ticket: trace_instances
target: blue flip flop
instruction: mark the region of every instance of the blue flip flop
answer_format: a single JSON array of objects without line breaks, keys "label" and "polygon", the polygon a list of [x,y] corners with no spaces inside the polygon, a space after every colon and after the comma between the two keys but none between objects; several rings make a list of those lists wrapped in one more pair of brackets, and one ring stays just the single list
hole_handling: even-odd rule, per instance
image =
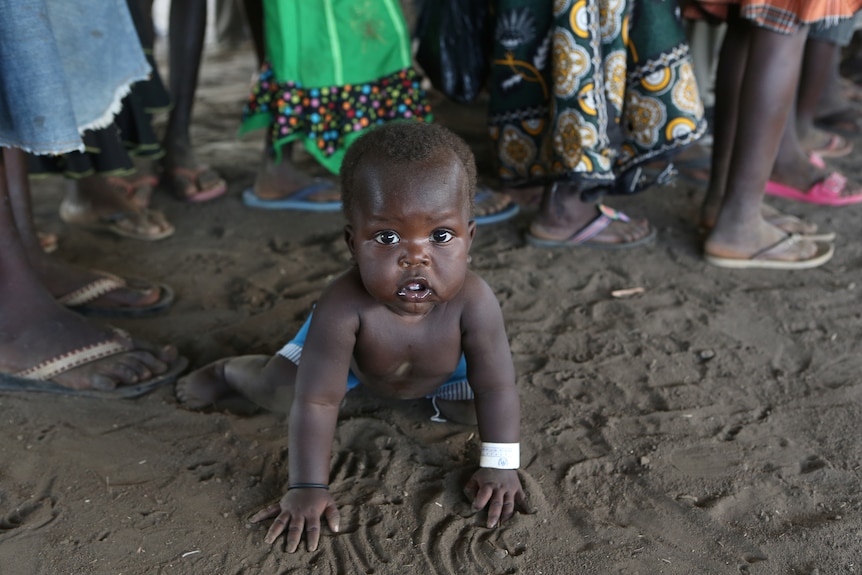
[{"label": "blue flip flop", "polygon": [[319,180],[294,192],[288,196],[282,198],[269,200],[259,198],[254,192],[253,188],[246,189],[242,195],[242,201],[248,207],[271,210],[294,210],[324,212],[331,212],[340,211],[342,206],[341,201],[311,201],[307,199],[312,195],[336,186],[331,182]]},{"label": "blue flip flop", "polygon": [[[519,205],[513,201],[511,201],[500,210],[496,212],[475,217],[474,219],[477,225],[484,225],[502,222],[510,219],[519,213]],[[474,200],[474,205],[478,205],[482,201],[491,197],[496,193],[492,190],[484,186],[480,186],[476,193]]]}]

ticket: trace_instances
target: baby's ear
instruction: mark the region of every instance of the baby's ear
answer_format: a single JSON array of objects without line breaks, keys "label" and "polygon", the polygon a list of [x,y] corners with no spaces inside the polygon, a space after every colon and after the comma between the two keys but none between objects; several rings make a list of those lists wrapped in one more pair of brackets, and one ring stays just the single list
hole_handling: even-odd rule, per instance
[{"label": "baby's ear", "polygon": [[474,238],[476,233],[477,227],[475,220],[471,219],[469,222],[468,227],[468,232],[471,243]]},{"label": "baby's ear", "polygon": [[346,243],[352,257],[355,256],[354,234],[353,232],[352,225],[348,224],[344,226],[344,239]]}]

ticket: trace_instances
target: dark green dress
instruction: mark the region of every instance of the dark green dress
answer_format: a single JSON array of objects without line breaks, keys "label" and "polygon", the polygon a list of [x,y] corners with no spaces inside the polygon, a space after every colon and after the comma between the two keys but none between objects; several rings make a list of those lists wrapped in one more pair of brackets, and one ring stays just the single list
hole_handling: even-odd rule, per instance
[{"label": "dark green dress", "polygon": [[[703,106],[698,92],[675,0],[498,0],[491,82],[490,133],[496,145],[500,179],[513,186],[563,180],[578,181],[586,199],[608,193],[634,193],[656,182],[657,177],[647,177],[639,167],[648,162],[667,158],[700,138],[706,130]],[[663,171],[658,180],[666,182],[670,174]]]}]

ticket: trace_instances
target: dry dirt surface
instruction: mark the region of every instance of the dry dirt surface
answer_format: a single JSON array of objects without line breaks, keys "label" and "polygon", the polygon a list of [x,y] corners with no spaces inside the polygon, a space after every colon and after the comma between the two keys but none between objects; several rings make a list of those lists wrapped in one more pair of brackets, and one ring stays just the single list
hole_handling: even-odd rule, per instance
[{"label": "dry dirt surface", "polygon": [[[325,533],[318,551],[286,554],[282,542],[264,544],[265,526],[249,524],[249,515],[280,498],[286,481],[287,431],[283,416],[260,411],[197,413],[180,408],[169,385],[137,401],[111,401],[10,392],[0,395],[0,569],[2,575],[275,574],[662,574],[862,574],[862,438],[862,354],[862,244],[858,241],[862,206],[828,208],[774,201],[774,205],[838,232],[836,258],[821,269],[799,272],[724,271],[703,262],[695,216],[701,191],[679,184],[609,203],[654,222],[659,232],[655,245],[624,252],[528,247],[522,235],[532,216],[529,206],[512,221],[479,229],[471,266],[496,290],[506,319],[522,402],[522,478],[534,513],[521,513],[497,530],[483,527],[484,514],[473,515],[461,488],[478,463],[476,429],[429,421],[433,409],[424,401],[389,403],[356,389],[342,409],[332,463],[332,488],[342,515],[342,533]],[[202,205],[182,204],[161,193],[154,201],[179,229],[173,238],[149,244],[67,228],[56,217],[64,181],[37,182],[35,196],[39,226],[60,232],[60,257],[113,272],[170,283],[179,297],[170,312],[161,317],[113,322],[139,336],[176,344],[194,367],[228,354],[273,352],[295,333],[326,282],[349,264],[340,215],[255,211],[242,206],[239,195],[252,182],[262,146],[262,134],[234,138],[254,65],[250,50],[206,56],[192,133],[199,155],[230,180],[228,196]],[[439,101],[436,117],[461,132],[474,145],[486,178],[491,165],[482,104],[459,108]],[[836,165],[858,180],[860,152]],[[642,293],[620,298],[612,292],[642,287]]]}]

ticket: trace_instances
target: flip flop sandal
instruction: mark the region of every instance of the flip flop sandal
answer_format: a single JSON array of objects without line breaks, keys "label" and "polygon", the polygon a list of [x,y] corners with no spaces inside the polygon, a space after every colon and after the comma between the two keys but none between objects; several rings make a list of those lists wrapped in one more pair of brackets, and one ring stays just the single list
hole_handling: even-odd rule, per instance
[{"label": "flip flop sandal", "polygon": [[653,241],[657,234],[655,228],[650,227],[650,232],[642,238],[630,242],[616,243],[595,242],[589,241],[609,226],[613,221],[631,222],[630,217],[623,213],[605,205],[598,205],[599,214],[591,222],[564,240],[553,240],[538,237],[529,233],[526,234],[526,242],[537,247],[584,247],[613,250],[627,249],[647,244]]},{"label": "flip flop sandal", "polygon": [[476,193],[474,200],[474,208],[478,208],[482,202],[488,202],[494,205],[500,197],[505,197],[508,201],[500,208],[495,211],[481,215],[475,216],[474,219],[477,225],[487,225],[502,222],[510,219],[519,213],[520,209],[518,205],[506,194],[498,193],[485,186],[480,186]]},{"label": "flip flop sandal", "polygon": [[173,382],[188,367],[188,361],[180,356],[165,373],[155,375],[146,381],[131,385],[122,385],[112,390],[76,389],[64,386],[54,382],[50,379],[75,368],[97,360],[133,350],[130,340],[123,341],[115,339],[109,339],[99,343],[76,349],[14,374],[0,373],[0,391],[21,391],[51,393],[93,398],[128,399],[139,397],[154,390],[158,387]]},{"label": "flip flop sandal", "polygon": [[834,244],[815,242],[818,251],[811,257],[804,260],[786,260],[774,258],[775,252],[784,249],[791,247],[805,239],[797,234],[788,234],[777,242],[755,253],[747,258],[733,258],[721,257],[708,254],[704,255],[706,261],[714,266],[732,269],[760,269],[783,270],[798,270],[815,268],[824,264],[830,260],[834,254]]},{"label": "flip flop sandal", "polygon": [[257,196],[254,191],[253,187],[245,190],[242,194],[242,202],[249,207],[270,210],[291,210],[325,212],[333,212],[342,210],[342,201],[317,201],[310,198],[316,194],[331,189],[338,189],[335,183],[326,180],[316,179],[313,183],[297,190],[284,197],[273,199],[264,199]]},{"label": "flip flop sandal", "polygon": [[836,232],[814,232],[810,233],[798,232],[791,232],[783,226],[789,227],[794,226],[800,227],[804,225],[804,221],[797,217],[790,214],[781,213],[777,213],[768,217],[764,217],[764,220],[770,224],[788,233],[796,233],[805,239],[817,242],[831,242],[835,240],[836,236]]},{"label": "flip flop sandal", "polygon": [[[56,299],[58,302],[76,312],[88,316],[137,318],[153,316],[168,309],[174,301],[174,292],[169,286],[159,283],[153,284],[133,278],[126,279],[110,274],[108,274]],[[155,287],[159,289],[160,297],[156,302],[142,306],[129,305],[125,306],[103,307],[87,305],[106,294],[122,289],[143,289],[147,287]]]},{"label": "flip flop sandal", "polygon": [[84,228],[92,231],[113,233],[122,237],[147,241],[155,241],[167,238],[175,233],[175,228],[166,219],[162,212],[145,208],[138,211],[122,212],[101,215],[93,212],[88,206],[81,206],[65,199],[60,204],[60,218],[66,223]]},{"label": "flip flop sandal", "polygon": [[829,206],[843,206],[862,202],[862,189],[851,195],[842,195],[848,184],[847,179],[837,172],[833,172],[806,190],[797,189],[771,180],[767,182],[764,193],[787,199]]},{"label": "flip flop sandal", "polygon": [[59,247],[59,242],[57,234],[39,231],[37,235],[41,249],[44,253],[49,254],[55,252]]},{"label": "flip flop sandal", "polygon": [[823,131],[819,131],[826,139],[825,143],[811,148],[806,148],[809,154],[812,153],[824,158],[835,158],[847,156],[853,151],[853,144],[840,135],[834,133]]},{"label": "flip flop sandal", "polygon": [[227,190],[227,183],[209,166],[203,165],[193,169],[180,167],[175,167],[165,171],[162,177],[162,182],[176,199],[187,202],[198,203],[212,200],[225,194]]},{"label": "flip flop sandal", "polygon": [[134,179],[128,180],[115,176],[111,176],[107,178],[107,182],[112,186],[122,189],[126,198],[140,208],[147,208],[153,193],[158,184],[158,178],[153,175],[145,175]]}]

